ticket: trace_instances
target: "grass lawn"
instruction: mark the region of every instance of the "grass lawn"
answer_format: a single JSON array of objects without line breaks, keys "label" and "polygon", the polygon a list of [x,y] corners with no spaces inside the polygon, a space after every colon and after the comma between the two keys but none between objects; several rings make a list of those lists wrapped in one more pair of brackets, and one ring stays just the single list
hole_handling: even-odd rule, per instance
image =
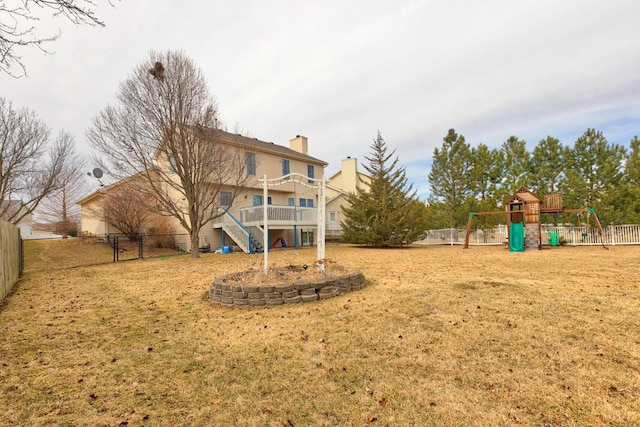
[{"label": "grass lawn", "polygon": [[[205,254],[198,260],[182,256],[69,268],[104,247],[74,241],[26,241],[26,273],[0,308],[0,425],[137,426],[504,426],[523,425],[556,426],[640,426],[640,247],[563,247],[512,254],[502,247],[416,247],[394,250],[367,249],[335,244],[327,245],[327,259],[362,270],[369,282],[364,289],[319,302],[250,309],[230,308],[210,303],[205,296],[215,276],[260,266],[263,255]],[[273,251],[268,259],[275,264],[312,264],[316,249]]]}]

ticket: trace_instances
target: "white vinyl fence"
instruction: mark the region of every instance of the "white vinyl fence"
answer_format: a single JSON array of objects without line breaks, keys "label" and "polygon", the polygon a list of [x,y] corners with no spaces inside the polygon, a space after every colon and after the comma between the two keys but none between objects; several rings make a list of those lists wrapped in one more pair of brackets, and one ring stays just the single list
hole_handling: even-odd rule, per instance
[{"label": "white vinyl fence", "polygon": [[[556,226],[542,224],[542,244],[548,244],[549,238],[549,233],[557,232],[560,242],[571,246],[590,245],[600,245],[601,243],[597,228]],[[603,228],[603,237],[605,245],[613,246],[618,245],[640,245],[640,225],[617,225]],[[424,238],[416,243],[428,245],[464,245],[466,229],[453,229],[428,230],[425,234]],[[507,241],[508,233],[506,225],[500,225],[495,228],[487,229],[475,229],[470,232],[469,246],[502,245]]]}]

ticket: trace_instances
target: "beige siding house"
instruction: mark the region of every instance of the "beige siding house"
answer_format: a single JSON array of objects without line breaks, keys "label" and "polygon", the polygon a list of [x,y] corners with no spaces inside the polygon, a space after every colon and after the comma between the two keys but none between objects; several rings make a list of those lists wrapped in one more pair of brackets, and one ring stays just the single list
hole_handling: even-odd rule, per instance
[{"label": "beige siding house", "polygon": [[[202,246],[208,245],[213,249],[223,246],[234,245],[247,252],[260,252],[266,247],[301,246],[314,244],[317,233],[318,190],[309,186],[317,185],[324,177],[324,169],[328,163],[308,155],[308,139],[302,135],[291,139],[288,147],[218,130],[214,130],[212,135],[216,142],[233,150],[242,150],[245,154],[245,167],[248,181],[244,190],[236,198],[228,213],[214,220],[201,230],[200,241]],[[114,185],[100,189],[78,201],[82,209],[81,229],[83,233],[101,236],[119,232],[96,215],[103,198]],[[265,174],[269,180],[289,174],[299,174],[312,179],[291,177],[281,185],[268,188],[268,201],[263,200],[263,186],[259,181]],[[181,234],[176,240],[182,249],[190,250],[188,236],[177,220],[172,220],[172,229]],[[267,203],[269,231],[268,236],[264,236],[263,202]],[[223,193],[220,202],[225,203]],[[149,226],[142,231],[149,232]]]},{"label": "beige siding house", "polygon": [[357,189],[361,189],[368,190],[370,180],[369,176],[358,171],[358,166],[356,158],[347,157],[341,161],[341,168],[336,172],[327,178],[326,201],[326,213],[327,217],[326,226],[326,232],[327,236],[340,236],[342,232],[341,222],[344,221],[343,207],[348,205],[346,198],[349,193],[355,193]]}]

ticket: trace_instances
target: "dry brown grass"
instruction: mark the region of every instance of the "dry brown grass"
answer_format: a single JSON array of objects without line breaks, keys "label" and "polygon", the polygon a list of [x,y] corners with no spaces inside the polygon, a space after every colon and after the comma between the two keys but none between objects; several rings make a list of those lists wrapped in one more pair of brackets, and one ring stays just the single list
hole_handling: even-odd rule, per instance
[{"label": "dry brown grass", "polygon": [[[435,425],[461,426],[562,425],[640,425],[640,247],[558,248],[514,254],[500,248],[423,247],[397,250],[360,249],[342,245],[327,245],[327,256],[339,263],[361,269],[371,282],[362,290],[320,302],[255,309],[229,308],[209,303],[205,297],[213,277],[259,265],[261,256],[206,254],[200,259],[179,257],[66,269],[49,269],[63,266],[65,242],[39,242],[43,249],[27,248],[27,253],[38,256],[1,309],[0,374],[0,425],[292,426]],[[272,263],[289,264],[313,263],[315,249],[276,251],[269,256]]]}]

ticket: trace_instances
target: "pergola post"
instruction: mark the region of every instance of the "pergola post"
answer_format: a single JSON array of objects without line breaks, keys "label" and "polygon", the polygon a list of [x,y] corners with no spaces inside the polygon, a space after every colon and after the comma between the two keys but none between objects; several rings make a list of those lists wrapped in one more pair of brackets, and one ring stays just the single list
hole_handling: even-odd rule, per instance
[{"label": "pergola post", "polygon": [[[264,273],[268,275],[268,254],[269,250],[268,231],[268,185],[275,186],[280,185],[292,179],[299,178],[297,182],[310,188],[318,188],[317,233],[317,263],[321,271],[325,272],[325,214],[326,192],[326,181],[324,177],[317,185],[308,183],[318,181],[311,177],[296,173],[292,173],[278,178],[268,179],[265,173],[262,179],[257,180],[263,184],[263,213],[265,242],[264,247]],[[296,229],[294,225],[294,234]]]},{"label": "pergola post", "polygon": [[267,275],[268,273],[268,253],[270,247],[268,237],[268,183],[267,176],[265,173],[263,176],[263,210],[264,232],[264,245],[263,249],[264,255],[264,274]]}]

